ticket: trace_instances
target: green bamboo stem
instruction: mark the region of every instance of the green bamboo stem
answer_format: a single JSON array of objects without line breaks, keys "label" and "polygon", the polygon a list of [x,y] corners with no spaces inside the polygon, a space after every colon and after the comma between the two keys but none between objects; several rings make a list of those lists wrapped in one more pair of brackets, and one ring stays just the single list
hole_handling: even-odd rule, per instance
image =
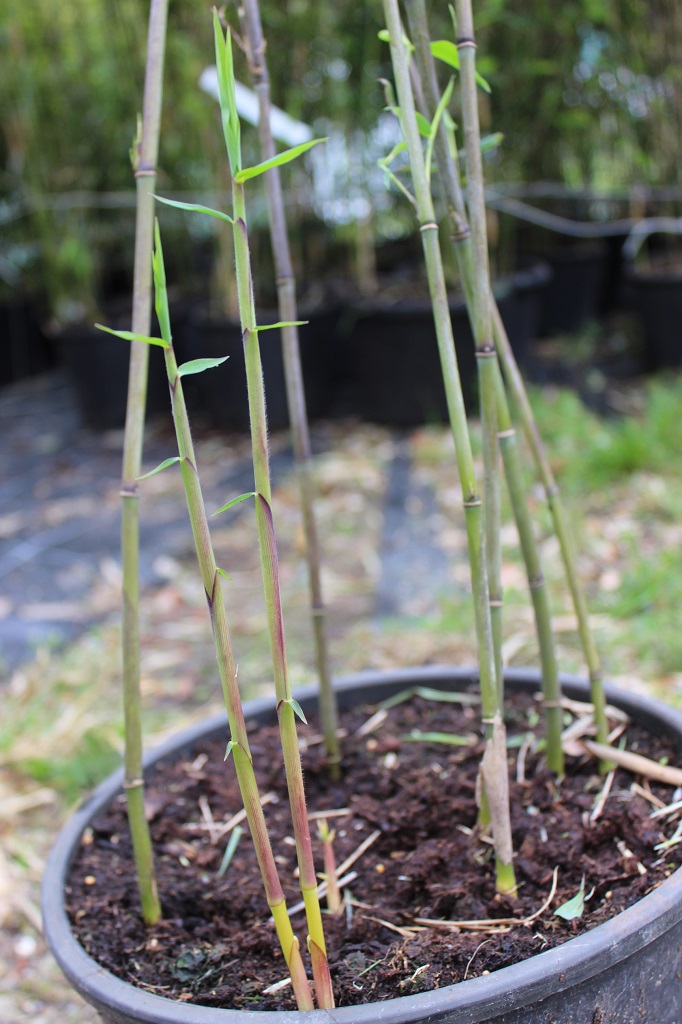
[{"label": "green bamboo stem", "polygon": [[295,722],[295,708],[300,710],[292,698],[289,679],[279,581],[277,551],[273,518],[265,396],[258,338],[248,238],[244,188],[241,180],[242,162],[239,119],[236,106],[230,30],[224,38],[218,15],[214,8],[214,27],[223,131],[232,180],[233,228],[237,289],[245,356],[255,487],[256,520],[280,733],[299,868],[299,881],[305,908],[309,934],[308,945],[311,956],[317,1002],[321,1009],[332,1009],[334,1003],[320,908]]},{"label": "green bamboo stem", "polygon": [[390,37],[391,54],[401,115],[401,122],[410,164],[424,251],[449,415],[456,451],[467,531],[477,638],[485,746],[482,770],[484,785],[489,804],[495,851],[497,888],[504,892],[515,892],[515,886],[509,808],[505,730],[499,707],[489,603],[482,505],[476,482],[473,457],[457,365],[434,208],[425,170],[400,22],[397,0],[384,0],[384,9]]},{"label": "green bamboo stem", "polygon": [[[600,660],[590,625],[586,599],[577,569],[577,562],[572,533],[568,523],[564,504],[534,418],[532,408],[499,311],[494,309],[495,339],[501,361],[505,381],[516,407],[544,489],[555,533],[559,542],[565,572],[578,624],[578,630],[587,666],[597,735],[600,743],[608,744],[609,728],[605,710],[606,704]],[[609,763],[603,761],[600,765],[602,772],[611,768]]]},{"label": "green bamboo stem", "polygon": [[235,258],[241,324],[244,342],[256,496],[256,519],[271,650],[278,717],[299,870],[299,882],[305,906],[316,995],[320,1008],[334,1008],[334,1002],[328,966],[309,824],[307,814],[300,757],[288,670],[279,581],[278,562],[273,519],[265,397],[254,303],[247,230],[244,188],[233,178],[233,203]]},{"label": "green bamboo stem", "polygon": [[456,0],[460,37],[457,43],[460,56],[460,74],[463,130],[467,172],[469,216],[473,265],[473,329],[477,355],[483,439],[485,515],[489,589],[497,679],[502,680],[502,605],[503,601],[501,576],[499,459],[497,432],[497,414],[496,391],[497,355],[493,339],[492,294],[490,283],[483,173],[480,140],[472,14],[470,0]]},{"label": "green bamboo stem", "polygon": [[[132,342],[131,347],[121,486],[122,517],[121,536],[123,585],[122,612],[122,661],[124,717],[124,785],[143,920],[148,925],[155,924],[161,916],[150,834],[144,806],[140,676],[139,580],[139,503],[137,479],[139,475],[142,457],[148,369],[148,348],[144,343]],[[167,15],[167,0],[151,0],[142,122],[133,157],[137,196],[132,322],[133,333],[149,335],[152,296],[151,259],[153,240],[154,197],[160,128]]]},{"label": "green bamboo stem", "polygon": [[[547,740],[547,761],[553,771],[563,775],[563,753],[561,745],[561,695],[548,594],[524,490],[516,436],[512,426],[506,393],[498,366],[495,377],[499,438],[512,507],[519,534],[534,610],[542,668]],[[457,168],[452,158],[444,125],[442,125],[434,148],[452,230],[458,264],[468,309],[472,308],[474,269],[469,227]],[[430,120],[438,100],[436,75],[431,50],[424,0],[406,0],[409,30],[415,49],[415,56],[421,82],[425,116]],[[491,292],[494,331],[497,308]]]},{"label": "green bamboo stem", "polygon": [[[296,286],[291,257],[279,168],[274,167],[265,175],[268,204],[271,243],[274,256],[280,321],[292,325],[282,328],[283,356],[288,407],[297,472],[306,548],[313,635],[319,686],[320,719],[331,776],[338,779],[340,760],[337,701],[332,687],[321,579],[321,559],[314,505],[314,485],[310,437],[301,364],[298,328],[294,323],[298,318]],[[243,0],[244,37],[248,45],[248,58],[253,84],[259,103],[259,132],[262,160],[269,160],[276,152],[270,124],[271,104],[269,77],[258,0]]]},{"label": "green bamboo stem", "polygon": [[285,900],[268,835],[252,762],[237,680],[237,669],[233,654],[220,578],[210,535],[180,375],[172,345],[161,245],[157,230],[155,269],[157,314],[163,339],[168,344],[164,351],[183,481],[192,531],[200,569],[209,609],[218,665],[229,724],[230,740],[228,750],[233,756],[240,790],[260,869],[268,904],[273,914],[276,929],[286,963],[289,968],[299,1009],[313,1009],[313,1002],[301,958],[298,941],[294,935],[287,912]]},{"label": "green bamboo stem", "polygon": [[[578,624],[579,634],[588,670],[598,733],[607,743],[608,731],[600,661],[591,630],[584,592],[577,572],[574,546],[562,499],[537,428],[524,383],[493,295],[492,301],[493,331],[495,343],[507,386],[512,396],[546,494],[555,533],[559,541],[562,558]],[[460,264],[465,291],[471,272],[470,234],[457,166],[450,153],[444,125],[442,124],[434,145],[439,171],[444,187],[446,205]],[[437,106],[438,91],[434,62],[431,55],[424,0],[405,0],[412,39],[414,44],[423,87],[432,111]]]}]

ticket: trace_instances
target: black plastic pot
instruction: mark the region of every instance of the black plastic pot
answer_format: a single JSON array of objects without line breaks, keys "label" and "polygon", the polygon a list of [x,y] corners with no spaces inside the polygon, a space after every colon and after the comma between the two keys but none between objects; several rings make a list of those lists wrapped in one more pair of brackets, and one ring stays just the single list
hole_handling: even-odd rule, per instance
[{"label": "black plastic pot", "polygon": [[[249,430],[249,417],[245,362],[240,324],[227,320],[216,320],[194,309],[186,318],[176,336],[175,347],[179,363],[197,358],[229,356],[228,362],[215,369],[186,379],[184,388],[190,412],[199,413],[212,426],[242,431]],[[310,321],[298,330],[304,386],[309,420],[317,419],[327,415],[331,404],[336,367],[336,323],[339,315],[332,308],[308,313],[302,311],[300,319]],[[274,430],[285,429],[289,423],[280,330],[262,332],[259,339],[269,427]],[[261,323],[278,321],[277,313],[261,317]]]},{"label": "black plastic pot", "polygon": [[631,265],[626,273],[630,302],[642,326],[644,338],[646,368],[652,371],[682,366],[682,258],[679,267],[656,268],[655,264],[645,270]]},{"label": "black plastic pot", "polygon": [[[98,330],[93,325],[79,324],[65,328],[55,340],[59,361],[66,366],[74,389],[79,410],[84,424],[94,430],[118,429],[124,427],[126,411],[130,344]],[[150,346],[147,407],[147,416],[166,412],[170,417],[170,401],[163,353],[160,348]],[[129,318],[120,324],[123,329],[130,329]]]},{"label": "black plastic pot", "polygon": [[[71,984],[100,1012],[105,1024],[289,1024],[543,1024],[679,1024],[682,1019],[682,869],[638,903],[606,923],[558,947],[490,975],[438,990],[373,1004],[304,1013],[294,1011],[253,1013],[176,1003],[131,986],[99,967],[74,940],[64,908],[64,886],[84,830],[120,792],[123,774],[119,771],[98,788],[62,830],[48,861],[43,884],[42,903],[45,934],[52,951]],[[458,689],[476,684],[477,671],[436,666],[383,673],[369,672],[338,681],[340,707],[376,702],[413,685]],[[682,715],[652,700],[607,687],[608,700],[627,711],[635,721],[652,732],[672,737],[682,750]],[[222,716],[185,732],[156,750],[147,760],[148,764],[180,755],[207,736],[226,734],[226,721]],[[252,723],[275,721],[274,701],[265,699],[247,704],[247,719]],[[513,670],[506,674],[509,686],[532,692],[540,685],[538,672]],[[584,680],[564,676],[563,685],[567,696],[586,700],[589,691]],[[296,695],[307,710],[316,704],[315,691],[310,687]]]},{"label": "black plastic pot", "polygon": [[45,372],[54,366],[54,358],[48,341],[41,330],[33,305],[28,299],[19,297],[0,303],[0,386]]},{"label": "black plastic pot", "polygon": [[608,271],[609,249],[603,240],[588,242],[574,242],[542,253],[542,258],[551,266],[552,276],[543,295],[540,329],[542,337],[577,331],[589,321],[596,318],[602,311]]},{"label": "black plastic pot", "polygon": [[[411,427],[434,422],[447,422],[448,414],[431,305],[428,299],[383,301],[379,298],[356,304],[345,313],[340,326],[343,349],[346,354],[347,377],[343,404],[345,411],[366,421],[400,427]],[[535,268],[500,280],[493,285],[498,306],[518,362],[524,364],[529,341],[535,336],[539,315],[539,298],[549,279],[549,269]],[[449,304],[459,372],[466,407],[469,412],[477,412],[478,398],[477,370],[473,338],[464,298],[454,298]]]}]

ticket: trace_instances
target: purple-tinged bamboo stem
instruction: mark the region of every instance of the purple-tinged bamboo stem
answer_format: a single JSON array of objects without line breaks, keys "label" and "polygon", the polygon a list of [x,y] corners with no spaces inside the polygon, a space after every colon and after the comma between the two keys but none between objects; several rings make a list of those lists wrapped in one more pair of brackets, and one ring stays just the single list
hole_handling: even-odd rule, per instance
[{"label": "purple-tinged bamboo stem", "polygon": [[155,261],[156,305],[162,336],[166,343],[165,356],[182,475],[193,536],[210,615],[218,665],[230,730],[230,744],[227,749],[233,756],[240,790],[260,869],[268,904],[272,912],[283,954],[290,972],[299,1009],[313,1009],[312,998],[302,962],[298,941],[294,935],[287,912],[285,900],[268,835],[252,762],[237,679],[237,668],[233,654],[222,589],[209,529],[184,397],[182,383],[172,344],[161,246],[158,231]]},{"label": "purple-tinged bamboo stem", "polygon": [[[298,479],[307,557],[312,624],[319,684],[320,717],[326,752],[332,776],[338,778],[340,757],[338,737],[338,711],[330,673],[324,606],[321,582],[321,560],[313,498],[314,488],[310,438],[301,364],[298,328],[294,322],[298,320],[296,286],[291,257],[279,169],[275,166],[265,175],[268,204],[271,242],[275,265],[280,320],[290,325],[282,328],[283,355],[288,407]],[[248,59],[253,85],[259,102],[259,132],[262,160],[270,159],[276,152],[270,124],[271,104],[269,77],[258,0],[243,0],[243,22],[248,49]]]},{"label": "purple-tinged bamboo stem", "polygon": [[256,516],[263,582],[267,612],[277,708],[299,871],[299,882],[305,906],[316,995],[320,1008],[333,1008],[334,1002],[330,979],[305,798],[302,770],[288,670],[273,516],[265,397],[254,302],[247,227],[244,188],[233,178],[233,210],[236,271],[241,323],[244,343],[256,496]]},{"label": "purple-tinged bamboo stem", "polygon": [[[121,486],[122,512],[121,540],[123,585],[122,616],[122,651],[124,726],[124,783],[143,920],[149,925],[156,923],[161,915],[149,828],[145,814],[143,785],[140,674],[139,580],[139,504],[137,478],[140,472],[142,456],[148,370],[148,346],[133,340],[131,347]],[[149,335],[152,298],[151,257],[153,244],[154,197],[160,128],[167,15],[167,0],[151,0],[142,120],[133,158],[137,197],[132,322],[132,333]]]}]

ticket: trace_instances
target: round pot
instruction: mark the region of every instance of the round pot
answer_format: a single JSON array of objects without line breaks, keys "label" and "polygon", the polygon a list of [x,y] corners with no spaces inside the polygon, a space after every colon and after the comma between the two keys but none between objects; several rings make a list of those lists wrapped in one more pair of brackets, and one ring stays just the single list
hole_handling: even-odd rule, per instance
[{"label": "round pot", "polygon": [[[314,1011],[251,1012],[210,1008],[171,1001],[138,989],[108,973],[86,954],[74,937],[65,912],[63,894],[69,870],[85,829],[120,792],[123,774],[119,771],[100,785],[62,830],[48,861],[43,882],[42,903],[45,934],[51,950],[73,987],[99,1011],[106,1024],[289,1024],[449,1024],[679,1024],[682,1018],[682,869],[676,872],[654,891],[615,918],[558,947],[490,975],[440,989],[373,1004]],[[423,685],[441,689],[459,689],[476,684],[477,670],[435,666],[426,668],[363,673],[337,681],[340,707],[377,702],[410,686]],[[607,687],[607,698],[649,731],[674,738],[682,751],[682,715],[656,701]],[[147,765],[185,752],[203,738],[227,733],[226,718],[222,716],[186,731],[148,755]],[[512,669],[506,673],[507,685],[533,693],[539,686],[539,672]],[[273,722],[276,718],[273,700],[261,699],[245,705],[248,722]],[[564,692],[571,698],[589,699],[589,689],[583,680],[563,675]],[[296,694],[306,707],[316,705],[315,689],[310,687]]]},{"label": "round pot", "polygon": [[[244,351],[240,325],[234,321],[214,319],[194,309],[184,320],[175,345],[178,361],[182,362],[197,358],[229,356],[228,362],[217,368],[187,379],[183,386],[190,411],[200,413],[212,426],[242,431],[249,430],[249,414]],[[332,308],[308,312],[302,311],[300,319],[310,321],[298,330],[304,386],[309,419],[317,419],[327,415],[330,406],[336,358],[335,333],[337,314]],[[279,329],[261,333],[259,343],[265,388],[268,424],[271,430],[287,429],[289,423],[281,335]],[[276,322],[279,318],[276,312],[262,317],[262,323]]]},{"label": "round pot", "polygon": [[[428,299],[399,299],[389,302],[379,299],[366,300],[350,308],[340,322],[349,369],[345,406],[347,412],[369,422],[399,427],[412,427],[427,423],[448,422],[448,412],[431,303]],[[478,387],[474,342],[464,297],[455,297],[449,305],[459,373],[465,405],[470,413],[477,411]],[[506,324],[515,299],[513,277],[496,282],[494,289],[501,315]]]},{"label": "round pot", "polygon": [[552,276],[543,294],[540,330],[543,337],[557,334],[575,332],[600,314],[607,272],[608,248],[604,241],[574,242],[543,253],[542,258],[548,262],[552,271]]},{"label": "round pot", "polygon": [[626,273],[631,304],[642,325],[644,338],[646,367],[651,371],[682,366],[682,334],[679,329],[682,318],[682,259],[676,265],[657,267],[655,263],[647,270],[631,265]]},{"label": "round pot", "polygon": [[[130,345],[87,324],[76,324],[64,329],[55,341],[60,360],[66,367],[74,389],[79,410],[84,424],[94,430],[120,429],[125,425],[130,353]],[[149,345],[149,360],[147,406],[147,415],[170,414],[170,403],[165,365],[162,349]],[[127,330],[130,326],[129,320],[121,323]]]}]

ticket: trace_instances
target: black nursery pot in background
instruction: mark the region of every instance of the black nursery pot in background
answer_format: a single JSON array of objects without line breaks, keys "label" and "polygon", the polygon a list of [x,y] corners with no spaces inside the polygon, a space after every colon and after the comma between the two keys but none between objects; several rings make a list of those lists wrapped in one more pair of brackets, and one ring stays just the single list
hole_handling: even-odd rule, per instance
[{"label": "black nursery pot in background", "polygon": [[[174,345],[179,363],[198,358],[229,356],[227,363],[199,375],[185,378],[183,385],[190,412],[199,415],[209,426],[240,431],[249,430],[249,416],[244,351],[240,325],[234,321],[213,319],[196,309],[186,315],[175,335]],[[308,415],[311,420],[330,415],[337,361],[336,338],[337,312],[331,308],[308,313],[302,312],[299,318],[310,321],[299,329],[299,342]],[[281,334],[278,329],[260,333],[259,340],[266,396],[268,423],[271,430],[285,429],[289,425]],[[260,323],[276,322],[278,317],[276,313],[259,316]]]},{"label": "black nursery pot in background", "polygon": [[[74,389],[79,410],[84,424],[92,430],[121,429],[125,424],[130,347],[127,343],[86,324],[77,324],[64,329],[55,341],[60,362],[66,366]],[[160,348],[149,346],[149,368],[147,410],[148,417],[171,410],[163,352]]]},{"label": "black nursery pot in background", "polygon": [[[448,415],[431,304],[425,299],[384,302],[374,300],[358,303],[346,311],[340,323],[341,343],[346,356],[347,375],[342,402],[344,410],[367,421],[398,427],[411,427],[427,423],[447,421]],[[538,267],[499,281],[493,286],[498,306],[518,362],[522,365],[526,358],[528,342],[534,338],[539,318],[539,297],[549,278],[549,269]],[[460,377],[466,406],[470,413],[477,409],[477,372],[474,343],[464,298],[450,301],[450,311]]]},{"label": "black nursery pot in background", "polygon": [[552,249],[542,252],[542,259],[549,264],[552,274],[542,298],[540,334],[543,338],[558,334],[575,332],[602,312],[605,293],[608,286],[609,248],[603,240],[577,242],[573,239]]},{"label": "black nursery pot in background", "polygon": [[642,326],[647,369],[653,371],[682,366],[682,252],[676,261],[669,261],[661,265],[654,263],[648,268],[629,267],[626,274],[630,303]]}]

